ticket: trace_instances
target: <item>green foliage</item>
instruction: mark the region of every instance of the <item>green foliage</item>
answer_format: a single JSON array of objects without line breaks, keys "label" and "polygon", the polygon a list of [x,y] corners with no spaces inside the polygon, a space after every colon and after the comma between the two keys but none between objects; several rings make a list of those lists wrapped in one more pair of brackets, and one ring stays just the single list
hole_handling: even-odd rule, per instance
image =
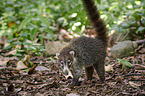
[{"label": "green foliage", "polygon": [[38,17],[40,20],[41,22],[42,20],[42,23],[46,24],[49,29],[49,23],[46,18],[40,15],[38,15]]},{"label": "green foliage", "polygon": [[8,46],[2,49],[7,50],[8,50],[12,48],[14,46],[10,45]]},{"label": "green foliage", "polygon": [[25,25],[26,27],[26,25],[28,22],[32,17],[30,16],[26,18],[25,18],[20,25],[18,29],[19,32]]},{"label": "green foliage", "polygon": [[[90,24],[87,18],[86,13],[83,8],[81,0],[68,0],[70,1],[64,0],[48,0],[50,1],[44,0],[36,0],[35,2],[30,0],[22,0],[24,1],[18,0],[1,0],[1,4],[2,13],[2,27],[1,33],[5,33],[8,29],[12,31],[13,31],[13,35],[17,30],[11,28],[7,28],[6,23],[8,23],[12,21],[15,21],[17,26],[20,24],[18,31],[19,30],[25,27],[26,25],[25,29],[29,29],[28,27],[41,29],[42,28],[43,30],[38,31],[38,32],[42,32],[46,31],[45,29],[48,28],[50,29],[51,33],[54,33],[54,30],[51,30],[52,26],[57,29],[57,25],[59,29],[62,28],[66,29],[66,30],[75,32],[79,33],[83,31],[85,25],[86,28],[89,24]],[[144,32],[145,28],[144,29],[145,20],[144,5],[143,0],[120,0],[122,1],[114,0],[106,0],[100,1],[102,0],[96,0],[100,11],[102,16],[101,17],[106,20],[107,25],[110,30],[116,30],[116,32],[120,32],[129,31],[134,27],[134,30],[137,34],[141,32]],[[33,19],[30,23],[31,24],[27,24],[30,18]],[[45,15],[47,17],[45,17],[41,15]],[[48,30],[46,33],[49,34]],[[141,22],[141,24],[138,23]]]},{"label": "green foliage", "polygon": [[126,68],[126,66],[131,67],[131,63],[123,59],[117,59],[119,63],[123,64],[122,65],[122,68]]},{"label": "green foliage", "polygon": [[[90,28],[90,22],[89,22],[85,11],[82,5],[82,4],[81,0],[28,0],[0,0],[0,36],[5,36],[10,40],[12,40],[11,45],[12,46],[18,44],[18,45],[22,45],[29,44],[31,48],[32,47],[34,46],[27,42],[28,41],[35,42],[37,39],[37,43],[39,43],[43,44],[44,40],[47,39],[52,40],[50,41],[56,40],[58,36],[54,33],[59,33],[60,29],[64,29],[68,32],[78,33],[76,34],[81,35],[82,35],[84,31],[84,29],[89,28]],[[113,29],[117,32],[128,32],[130,31],[137,36],[138,36],[137,39],[140,39],[145,38],[144,33],[145,35],[145,1],[143,0],[96,0],[95,4],[96,3],[100,12],[101,16],[107,24],[108,29],[109,27],[109,31],[110,33]],[[34,52],[40,48],[36,48],[36,50],[33,48]],[[16,38],[16,40],[12,39]]]},{"label": "green foliage", "polygon": [[145,3],[144,0],[126,0],[118,1],[114,0],[112,3],[111,1],[109,5],[112,5],[109,7],[108,5],[109,9],[109,13],[111,12],[112,15],[110,16],[111,17],[107,16],[107,20],[111,20],[108,18],[110,18],[115,21],[111,22],[112,24],[108,25],[112,28],[109,29],[111,30],[109,31],[114,30],[119,33],[120,32],[132,32],[132,34],[136,35],[137,39],[143,39],[145,38],[144,33],[145,35],[145,6],[144,8]]}]

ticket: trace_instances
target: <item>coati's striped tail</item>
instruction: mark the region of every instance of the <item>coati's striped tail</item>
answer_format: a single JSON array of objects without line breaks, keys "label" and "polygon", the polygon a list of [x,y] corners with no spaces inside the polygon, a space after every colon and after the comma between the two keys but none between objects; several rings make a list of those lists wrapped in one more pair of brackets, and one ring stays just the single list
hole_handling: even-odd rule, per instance
[{"label": "coati's striped tail", "polygon": [[98,11],[96,6],[95,5],[94,1],[92,0],[82,0],[85,8],[87,12],[89,19],[93,25],[94,29],[95,27],[96,33],[98,36],[96,37],[99,37],[105,44],[106,45],[107,45],[107,41],[108,41],[106,30],[107,31],[106,25],[100,17],[100,15],[99,11]]}]

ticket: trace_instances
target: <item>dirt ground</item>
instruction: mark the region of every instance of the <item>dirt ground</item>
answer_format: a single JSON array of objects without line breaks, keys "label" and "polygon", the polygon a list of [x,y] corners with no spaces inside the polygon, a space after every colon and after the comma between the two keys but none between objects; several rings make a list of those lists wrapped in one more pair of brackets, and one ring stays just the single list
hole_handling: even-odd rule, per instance
[{"label": "dirt ground", "polygon": [[32,71],[32,73],[28,73],[29,69],[18,70],[16,69],[16,65],[17,59],[10,60],[9,67],[0,67],[0,96],[144,96],[145,94],[145,75],[144,77],[145,69],[145,54],[135,54],[137,55],[133,56],[123,58],[123,59],[128,61],[131,63],[131,67],[127,66],[127,65],[123,67],[122,68],[123,64],[118,62],[116,59],[109,57],[106,58],[106,61],[105,66],[108,66],[109,70],[107,69],[106,74],[105,72],[106,80],[104,84],[99,84],[99,79],[95,71],[93,78],[91,81],[86,81],[85,72],[86,71],[84,71],[79,80],[79,84],[73,88],[68,87],[72,80],[72,78],[64,79],[66,78],[62,75],[61,66],[58,65],[55,60],[49,60],[43,57],[42,56],[43,61],[40,62],[42,63],[36,62],[34,64],[38,65],[35,71]]}]

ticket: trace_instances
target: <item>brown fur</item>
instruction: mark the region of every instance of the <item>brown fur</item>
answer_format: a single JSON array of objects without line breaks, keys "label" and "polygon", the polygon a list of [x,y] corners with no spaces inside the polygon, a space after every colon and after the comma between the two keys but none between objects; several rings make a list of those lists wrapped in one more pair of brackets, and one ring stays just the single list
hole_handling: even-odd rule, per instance
[{"label": "brown fur", "polygon": [[94,5],[94,1],[92,0],[82,0],[85,8],[87,12],[89,19],[91,22],[96,31],[96,33],[97,33],[99,38],[104,42],[105,42],[105,43],[107,46],[108,38],[106,34],[108,34],[106,32],[107,30],[106,25],[100,17],[100,15],[99,11],[98,11],[96,6]]}]

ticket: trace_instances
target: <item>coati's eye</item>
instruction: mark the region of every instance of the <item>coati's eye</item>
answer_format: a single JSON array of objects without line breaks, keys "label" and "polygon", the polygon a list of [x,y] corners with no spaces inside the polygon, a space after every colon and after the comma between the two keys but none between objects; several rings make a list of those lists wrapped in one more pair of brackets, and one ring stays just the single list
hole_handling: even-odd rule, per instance
[{"label": "coati's eye", "polygon": [[72,61],[70,60],[67,61],[68,65],[71,65]]},{"label": "coati's eye", "polygon": [[61,61],[60,60],[60,63],[63,67],[63,63],[65,62]]},{"label": "coati's eye", "polygon": [[70,60],[67,61],[70,62]]}]

